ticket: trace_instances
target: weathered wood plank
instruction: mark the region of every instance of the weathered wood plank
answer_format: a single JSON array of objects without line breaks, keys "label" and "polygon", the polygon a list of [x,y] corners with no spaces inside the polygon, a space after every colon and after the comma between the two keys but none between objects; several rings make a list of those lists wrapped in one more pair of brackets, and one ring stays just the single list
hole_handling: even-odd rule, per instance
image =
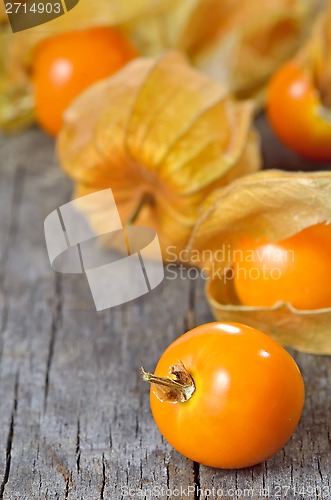
[{"label": "weathered wood plank", "polygon": [[[154,499],[161,490],[152,491],[153,487],[164,488],[158,498],[171,498],[167,491],[182,487],[186,492],[196,484],[206,491],[192,490],[186,498],[207,498],[208,488],[223,488],[223,498],[240,498],[240,491],[246,490],[251,498],[262,498],[260,492],[264,488],[270,498],[285,498],[288,485],[287,498],[331,498],[326,494],[330,484],[330,390],[328,386],[331,368],[331,358],[294,354],[305,376],[307,393],[304,416],[296,433],[284,450],[266,464],[239,471],[221,471],[194,464],[174,451],[160,436],[150,414],[148,388],[140,381],[139,366],[152,370],[165,347],[180,334],[193,325],[212,320],[203,292],[203,280],[167,280],[150,294],[134,302],[99,313],[95,311],[86,281],[83,276],[56,275],[48,264],[43,233],[43,219],[54,209],[69,199],[71,185],[55,164],[52,142],[35,129],[16,137],[0,139],[0,235],[1,333],[0,344],[0,498],[11,499],[117,499],[124,498],[128,487],[133,489],[131,498],[139,498],[143,489],[149,489]],[[259,123],[267,143],[264,152],[269,166],[275,166],[279,159],[288,169],[298,165],[298,159],[286,151],[279,156],[279,147],[260,117]],[[299,487],[305,487],[304,495],[300,494]]]},{"label": "weathered wood plank", "polygon": [[[96,498],[109,495],[116,499],[120,494],[122,485],[140,488],[142,484],[152,485],[158,480],[165,484],[173,485],[180,475],[194,479],[190,461],[177,456],[170,463],[169,456],[173,451],[162,443],[162,439],[150,419],[147,387],[142,393],[139,371],[140,364],[153,367],[159,355],[159,349],[164,347],[183,329],[182,310],[185,306],[185,290],[188,284],[183,283],[180,291],[177,284],[172,286],[172,290],[160,287],[161,297],[152,294],[146,302],[132,304],[99,314],[95,313],[85,278],[55,275],[48,265],[45,249],[43,231],[43,218],[54,208],[68,198],[68,184],[60,172],[53,167],[54,174],[47,178],[42,170],[45,160],[41,152],[45,148],[43,136],[35,132],[29,133],[33,146],[30,159],[27,163],[16,154],[23,181],[13,206],[15,244],[11,242],[9,256],[5,265],[4,290],[8,297],[8,318],[3,337],[3,350],[1,362],[1,410],[8,402],[8,410],[2,429],[9,431],[2,447],[6,472],[3,491],[4,498]],[[13,138],[12,148],[18,150],[19,138]],[[182,299],[173,304],[173,295],[180,293]],[[177,318],[170,327],[166,326],[171,315]],[[8,378],[11,390],[2,391]],[[164,343],[160,342],[159,332],[164,329]],[[50,155],[52,144],[48,143],[46,149]],[[155,306],[162,302],[163,313]],[[141,430],[145,428],[145,441]],[[6,453],[7,440],[10,445]]]},{"label": "weathered wood plank", "polygon": [[[57,172],[46,181],[45,172],[48,168],[52,158],[52,142],[44,139],[37,130],[29,132],[28,136],[11,138],[11,147],[8,158],[8,166],[4,155],[2,166],[2,181],[6,183],[6,174],[11,175],[16,173],[12,201],[10,208],[11,221],[9,225],[10,247],[5,253],[6,259],[2,268],[4,272],[2,289],[6,319],[2,334],[3,345],[1,361],[1,414],[4,403],[15,400],[9,423],[8,436],[12,435],[12,442],[7,437],[6,467],[8,478],[13,478],[22,488],[22,477],[28,478],[23,491],[18,488],[12,498],[31,498],[30,490],[31,466],[37,459],[38,450],[35,446],[39,419],[43,409],[41,395],[44,391],[46,364],[52,325],[52,313],[54,289],[54,273],[50,270],[42,237],[43,219],[53,207],[57,189],[60,198],[66,196],[63,181]],[[9,495],[8,490],[5,475],[2,485],[4,496]],[[16,390],[6,391],[6,383],[16,386]],[[33,450],[33,457],[26,458],[26,448]],[[56,177],[62,180],[61,189],[56,181]],[[27,471],[25,475],[20,474],[20,468]],[[31,155],[27,155],[28,145],[31,150]],[[53,193],[53,200],[48,196]],[[8,425],[4,425],[3,430],[7,429]],[[17,448],[14,443],[20,443]]]}]

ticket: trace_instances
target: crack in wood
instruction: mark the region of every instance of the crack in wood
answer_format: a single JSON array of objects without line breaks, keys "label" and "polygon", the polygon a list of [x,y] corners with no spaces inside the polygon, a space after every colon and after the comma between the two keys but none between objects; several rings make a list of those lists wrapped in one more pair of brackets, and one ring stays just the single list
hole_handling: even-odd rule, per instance
[{"label": "crack in wood", "polygon": [[238,491],[238,471],[239,470],[235,469],[235,490]]},{"label": "crack in wood", "polygon": [[105,458],[103,453],[102,458],[102,481],[100,493],[100,500],[104,500],[104,494],[106,482],[106,475]]},{"label": "crack in wood", "polygon": [[77,425],[76,446],[76,460],[77,472],[79,475],[80,471],[80,460],[81,456],[80,441],[80,420],[78,416]]},{"label": "crack in wood", "polygon": [[200,489],[201,485],[200,480],[200,464],[197,462],[193,462],[193,469],[194,489],[194,500],[198,500],[201,498],[200,493]]},{"label": "crack in wood", "polygon": [[42,477],[41,473],[39,471],[39,488],[38,492],[39,496],[40,496],[43,484]]},{"label": "crack in wood", "polygon": [[165,463],[166,469],[166,478],[167,490],[170,490],[170,478],[169,463]]},{"label": "crack in wood", "polygon": [[46,364],[45,382],[44,389],[44,412],[46,414],[49,389],[49,384],[50,372],[53,359],[55,342],[58,330],[62,315],[62,279],[60,274],[56,273],[55,276],[55,309],[53,314],[50,339],[47,359]]},{"label": "crack in wood", "polygon": [[135,437],[137,440],[139,433],[139,419],[138,415],[136,415],[135,424]]},{"label": "crack in wood", "polygon": [[294,471],[293,462],[291,462],[290,469],[290,485],[293,486],[293,475]]},{"label": "crack in wood", "polygon": [[68,499],[69,492],[70,490],[69,485],[69,481],[68,478],[66,482],[65,495],[65,499]]},{"label": "crack in wood", "polygon": [[113,441],[112,436],[111,427],[109,427],[109,445],[110,451],[112,450],[113,446]]},{"label": "crack in wood", "polygon": [[319,457],[315,457],[317,458],[317,464],[319,475],[321,479],[322,485],[323,483],[323,478],[324,480],[321,468],[321,465]]},{"label": "crack in wood", "polygon": [[3,479],[0,485],[0,500],[4,499],[4,494],[6,486],[9,480],[11,465],[12,455],[11,457],[14,433],[15,421],[17,410],[18,393],[19,381],[19,375],[17,372],[16,379],[14,389],[14,396],[13,407],[10,420],[9,430],[7,438],[6,451],[6,456],[5,469]]}]

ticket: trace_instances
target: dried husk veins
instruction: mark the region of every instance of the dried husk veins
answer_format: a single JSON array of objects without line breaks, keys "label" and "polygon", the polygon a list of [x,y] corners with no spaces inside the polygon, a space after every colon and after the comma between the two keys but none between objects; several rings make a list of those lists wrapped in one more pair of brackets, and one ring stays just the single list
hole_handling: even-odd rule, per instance
[{"label": "dried husk veins", "polygon": [[[169,246],[176,247],[177,253],[186,246],[203,200],[215,189],[226,184],[237,177],[257,170],[261,166],[258,138],[251,124],[253,109],[251,102],[237,103],[231,98],[227,89],[191,68],[186,59],[178,53],[170,52],[158,59],[137,59],[113,77],[93,86],[77,98],[66,114],[64,126],[58,138],[58,149],[60,161],[65,170],[76,183],[75,198],[99,190],[111,187],[123,224],[127,223],[144,196],[153,201],[142,208],[136,220],[137,225],[153,227],[157,231],[165,261]],[[99,234],[103,233],[106,222],[103,206],[99,211],[95,209],[89,221]],[[88,210],[83,197],[80,202],[81,210]]]},{"label": "dried husk veins", "polygon": [[[290,173],[278,171],[265,171],[236,180],[231,185],[212,194],[205,202],[202,214],[195,227],[189,246],[190,252],[198,252],[200,256],[200,266],[209,271],[210,278],[206,285],[206,294],[215,318],[224,321],[238,321],[262,330],[284,345],[290,346],[302,351],[319,354],[331,354],[331,308],[320,310],[304,311],[295,309],[289,304],[280,302],[269,308],[242,306],[239,302],[231,280],[225,278],[226,269],[231,266],[231,249],[235,248],[237,242],[244,234],[256,239],[264,237],[271,241],[280,241],[293,235],[305,228],[324,221],[331,222],[331,172],[301,173]],[[227,258],[220,262],[212,256],[222,247],[230,250],[223,253]],[[313,273],[314,262],[311,268],[306,271]]]}]

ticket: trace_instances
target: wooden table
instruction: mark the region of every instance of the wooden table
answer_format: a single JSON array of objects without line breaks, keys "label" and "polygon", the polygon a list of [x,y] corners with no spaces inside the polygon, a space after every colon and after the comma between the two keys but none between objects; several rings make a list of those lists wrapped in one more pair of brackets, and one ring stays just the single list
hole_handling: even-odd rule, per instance
[{"label": "wooden table", "polygon": [[[304,413],[296,433],[284,449],[268,462],[245,470],[217,470],[196,464],[178,454],[161,437],[150,414],[148,388],[140,379],[140,365],[151,371],[165,347],[194,321],[199,324],[213,320],[203,293],[203,282],[195,280],[166,280],[147,296],[130,303],[97,313],[84,276],[56,274],[50,267],[44,242],[43,222],[47,214],[70,199],[71,185],[57,165],[52,141],[35,128],[17,136],[0,138],[0,200],[1,270],[0,405],[0,499],[59,499],[188,498],[192,499],[231,498],[331,499],[331,433],[330,386],[331,358],[293,353],[304,375],[307,393]],[[279,145],[261,117],[257,123],[264,136],[264,155],[267,166],[293,168],[317,168],[317,166],[300,160]]]}]

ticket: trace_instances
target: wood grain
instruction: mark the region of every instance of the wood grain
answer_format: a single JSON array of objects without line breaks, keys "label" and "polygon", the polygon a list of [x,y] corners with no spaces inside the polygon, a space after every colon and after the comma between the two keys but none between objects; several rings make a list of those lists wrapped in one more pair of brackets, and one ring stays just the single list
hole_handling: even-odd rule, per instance
[{"label": "wood grain", "polygon": [[[165,347],[180,334],[193,325],[213,320],[203,293],[203,280],[168,279],[148,295],[128,304],[96,313],[84,276],[55,274],[49,264],[43,235],[43,222],[48,213],[70,199],[71,185],[55,162],[52,141],[35,128],[17,136],[0,138],[0,286],[0,499],[73,499],[176,498],[206,499],[212,498],[248,498],[331,499],[330,470],[331,431],[330,386],[331,358],[293,353],[305,377],[307,395],[304,414],[296,433],[284,449],[267,463],[239,471],[223,471],[200,466],[179,455],[161,437],[150,415],[148,389],[140,379],[140,365],[151,371]],[[276,166],[277,161],[287,168],[327,168],[327,165],[302,165],[301,160],[279,147],[261,116],[257,122],[264,135],[264,155],[268,166]],[[132,489],[131,497],[126,495],[128,486]]]}]

